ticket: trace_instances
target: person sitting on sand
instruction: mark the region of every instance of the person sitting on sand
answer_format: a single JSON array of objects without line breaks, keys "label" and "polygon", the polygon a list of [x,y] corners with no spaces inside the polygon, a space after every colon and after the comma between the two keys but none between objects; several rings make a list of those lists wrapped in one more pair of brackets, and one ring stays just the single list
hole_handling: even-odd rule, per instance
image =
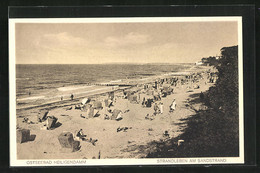
[{"label": "person sitting on sand", "polygon": [[159,108],[156,102],[154,105],[154,114],[156,115],[158,112]]},{"label": "person sitting on sand", "polygon": [[165,131],[163,135],[163,137],[168,138],[169,138],[169,134],[168,131]]},{"label": "person sitting on sand", "polygon": [[85,137],[88,135],[84,135],[83,130],[81,129],[77,132],[76,136],[83,140],[85,140]]},{"label": "person sitting on sand", "polygon": [[175,98],[170,106],[170,112],[173,112],[176,108],[176,101]]},{"label": "person sitting on sand", "polygon": [[109,120],[110,119],[108,115],[106,113],[104,119],[105,120]]},{"label": "person sitting on sand", "polygon": [[33,122],[29,120],[30,119],[26,117],[26,118],[23,119],[25,120],[21,121],[28,124],[35,124]]},{"label": "person sitting on sand", "polygon": [[80,117],[85,118],[87,118],[81,114],[80,113]]}]

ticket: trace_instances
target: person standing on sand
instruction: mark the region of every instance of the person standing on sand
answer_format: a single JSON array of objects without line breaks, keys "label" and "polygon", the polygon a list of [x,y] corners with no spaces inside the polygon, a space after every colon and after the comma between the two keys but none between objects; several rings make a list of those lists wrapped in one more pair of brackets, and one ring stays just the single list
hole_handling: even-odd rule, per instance
[{"label": "person standing on sand", "polygon": [[159,104],[160,112],[162,115],[163,113],[163,103],[161,103]]},{"label": "person standing on sand", "polygon": [[170,111],[168,112],[173,112],[176,108],[176,101],[175,98],[170,106]]},{"label": "person standing on sand", "polygon": [[74,96],[75,95],[71,94],[71,100],[73,100]]},{"label": "person standing on sand", "polygon": [[61,102],[63,100],[63,96],[61,96]]},{"label": "person standing on sand", "polygon": [[200,96],[200,100],[203,101],[204,101],[204,95],[202,91],[201,90]]},{"label": "person standing on sand", "polygon": [[154,108],[154,114],[156,115],[158,112],[158,107],[157,103],[155,103]]},{"label": "person standing on sand", "polygon": [[145,98],[144,96],[142,103],[143,108],[145,105]]}]

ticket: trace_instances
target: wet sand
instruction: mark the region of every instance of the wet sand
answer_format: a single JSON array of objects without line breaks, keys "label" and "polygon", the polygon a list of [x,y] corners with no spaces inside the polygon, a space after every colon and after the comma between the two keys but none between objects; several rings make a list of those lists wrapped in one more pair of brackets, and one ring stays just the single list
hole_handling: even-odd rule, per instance
[{"label": "wet sand", "polygon": [[[166,130],[169,132],[170,138],[174,138],[180,135],[185,127],[185,125],[176,125],[181,119],[189,117],[194,114],[194,110],[186,106],[188,99],[195,95],[208,90],[213,84],[205,83],[207,79],[206,73],[201,80],[197,84],[201,87],[198,89],[193,89],[189,91],[190,84],[178,85],[174,88],[173,94],[163,97],[161,101],[157,101],[157,103],[162,102],[164,106],[164,110],[162,114],[156,115],[154,120],[148,120],[144,118],[149,112],[150,116],[154,112],[153,105],[149,108],[143,108],[141,104],[135,104],[131,103],[126,99],[121,98],[122,92],[115,93],[116,103],[110,108],[115,109],[119,109],[123,111],[130,110],[123,114],[123,119],[119,121],[111,120],[104,120],[105,109],[101,109],[99,117],[85,119],[79,116],[81,113],[84,117],[85,112],[73,108],[72,110],[66,110],[66,108],[71,106],[63,106],[53,109],[51,109],[48,115],[52,115],[58,118],[60,126],[52,130],[40,130],[44,123],[28,124],[22,122],[23,117],[27,117],[33,122],[37,122],[36,116],[40,108],[17,111],[17,126],[21,128],[26,128],[31,130],[31,134],[36,136],[35,140],[20,144],[17,144],[17,159],[81,159],[85,158],[88,159],[97,158],[100,152],[101,159],[112,158],[140,158],[145,157],[147,153],[139,153],[134,150],[128,150],[139,145],[144,145],[154,140],[164,139],[163,134]],[[98,139],[95,146],[88,142],[82,141],[80,142],[81,148],[79,151],[71,152],[62,149],[58,140],[58,135],[64,131],[75,133],[78,129],[83,129],[84,134],[89,138]],[[177,106],[175,111],[171,113],[169,111],[169,107],[173,99],[176,99]],[[117,127],[126,127],[130,128],[125,132],[123,131],[117,132]],[[192,72],[204,71],[210,69],[205,67],[201,69],[191,69]],[[99,95],[94,98],[101,101],[108,96],[105,96]],[[200,107],[200,103],[193,107]]]}]

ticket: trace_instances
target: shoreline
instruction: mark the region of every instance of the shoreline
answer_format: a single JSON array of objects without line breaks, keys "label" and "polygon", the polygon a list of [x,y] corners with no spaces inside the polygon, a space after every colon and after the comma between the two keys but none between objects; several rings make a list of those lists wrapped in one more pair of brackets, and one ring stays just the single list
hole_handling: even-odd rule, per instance
[{"label": "shoreline", "polygon": [[[98,117],[85,119],[80,116],[81,113],[85,117],[86,112],[72,108],[70,111],[66,109],[72,105],[75,105],[78,101],[73,102],[66,105],[59,105],[49,111],[49,115],[52,115],[58,118],[58,122],[62,125],[52,130],[42,130],[43,123],[37,123],[36,119],[39,108],[17,111],[17,127],[30,129],[31,134],[37,135],[36,136],[35,140],[20,144],[17,144],[17,159],[80,159],[85,158],[90,159],[97,158],[100,151],[101,153],[101,159],[118,158],[144,158],[148,151],[140,153],[137,152],[137,146],[145,145],[152,141],[159,140],[164,140],[163,133],[167,130],[171,138],[175,138],[182,134],[185,127],[185,125],[175,125],[181,122],[181,120],[189,117],[194,114],[194,110],[186,106],[188,100],[197,96],[201,92],[205,92],[212,84],[205,84],[206,79],[205,76],[197,83],[202,87],[189,91],[190,84],[188,83],[174,87],[174,93],[164,98],[160,101],[156,101],[156,103],[162,102],[164,106],[164,112],[158,115],[152,120],[145,119],[145,115],[153,113],[153,106],[149,108],[144,108],[140,103],[138,104],[130,103],[128,99],[123,99],[121,91],[115,92],[116,101],[112,107],[112,109],[118,109],[123,111],[123,119],[119,121],[111,120],[104,120],[105,109],[100,110],[100,116]],[[59,134],[65,131],[71,132],[73,133],[79,129],[83,129],[83,131],[87,136],[98,140],[95,146],[88,142],[80,141],[81,148],[80,151],[72,152],[63,151],[60,147],[58,139]],[[171,113],[169,111],[169,107],[173,99],[176,99],[177,103],[177,107],[175,111]],[[94,100],[103,100],[107,94],[101,94],[99,95],[93,95]],[[124,132],[117,132],[118,127],[126,127],[131,128]],[[25,116],[35,124],[31,124],[23,123],[22,121]],[[200,108],[199,104],[193,106],[196,108]],[[210,68],[203,68],[203,71]],[[199,71],[193,71],[193,73],[197,73]],[[134,90],[139,88],[135,87]],[[171,76],[163,76],[167,77]]]},{"label": "shoreline", "polygon": [[[54,105],[61,106],[65,103],[71,101],[69,93],[73,93],[74,96],[77,96],[75,100],[78,102],[82,99],[86,97],[94,97],[99,95],[106,94],[109,92],[114,91],[114,92],[133,87],[137,86],[137,85],[150,83],[159,78],[171,77],[175,77],[189,75],[192,73],[197,72],[194,68],[198,68],[202,71],[209,68],[206,66],[196,66],[194,65],[189,68],[182,71],[161,74],[148,77],[143,76],[143,77],[136,78],[130,79],[122,79],[114,80],[109,82],[105,82],[97,83],[86,85],[85,84],[77,85],[76,84],[77,88],[72,87],[75,85],[69,85],[64,87],[55,88],[59,91],[64,91],[64,93],[60,93],[60,95],[66,95],[63,100],[60,100],[60,96],[56,95],[55,97],[49,98],[45,98],[45,96],[40,95],[36,95],[29,97],[21,98],[16,100],[16,109],[17,111],[45,107]],[[94,91],[99,89],[100,85],[106,91],[97,92],[95,93]],[[95,89],[93,90],[88,91],[87,88],[91,88],[91,87]],[[65,88],[71,88],[74,90],[65,90]],[[19,101],[23,100],[26,102],[21,102]],[[36,101],[39,105],[35,105]],[[42,104],[38,103],[39,102],[43,102]],[[113,89],[116,87],[118,89]],[[111,90],[108,88],[111,87]],[[101,88],[100,88],[101,91],[103,89]],[[46,100],[50,100],[51,101],[46,101]]]}]

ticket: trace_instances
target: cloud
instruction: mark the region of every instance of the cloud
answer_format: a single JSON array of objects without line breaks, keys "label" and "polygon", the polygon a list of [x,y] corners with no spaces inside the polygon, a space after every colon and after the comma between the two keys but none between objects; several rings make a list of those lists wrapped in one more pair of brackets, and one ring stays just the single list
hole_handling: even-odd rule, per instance
[{"label": "cloud", "polygon": [[61,32],[63,33],[53,34],[45,34],[40,37],[36,40],[35,45],[43,48],[56,49],[69,49],[75,47],[81,47],[86,45],[87,44],[86,40],[83,39],[79,37],[75,37],[66,32]]},{"label": "cloud", "polygon": [[106,37],[105,40],[105,44],[110,47],[114,47],[116,48],[121,47],[125,47],[133,45],[140,45],[148,43],[151,39],[152,38],[148,35],[141,34],[132,32],[129,33],[123,36],[119,37]]}]

